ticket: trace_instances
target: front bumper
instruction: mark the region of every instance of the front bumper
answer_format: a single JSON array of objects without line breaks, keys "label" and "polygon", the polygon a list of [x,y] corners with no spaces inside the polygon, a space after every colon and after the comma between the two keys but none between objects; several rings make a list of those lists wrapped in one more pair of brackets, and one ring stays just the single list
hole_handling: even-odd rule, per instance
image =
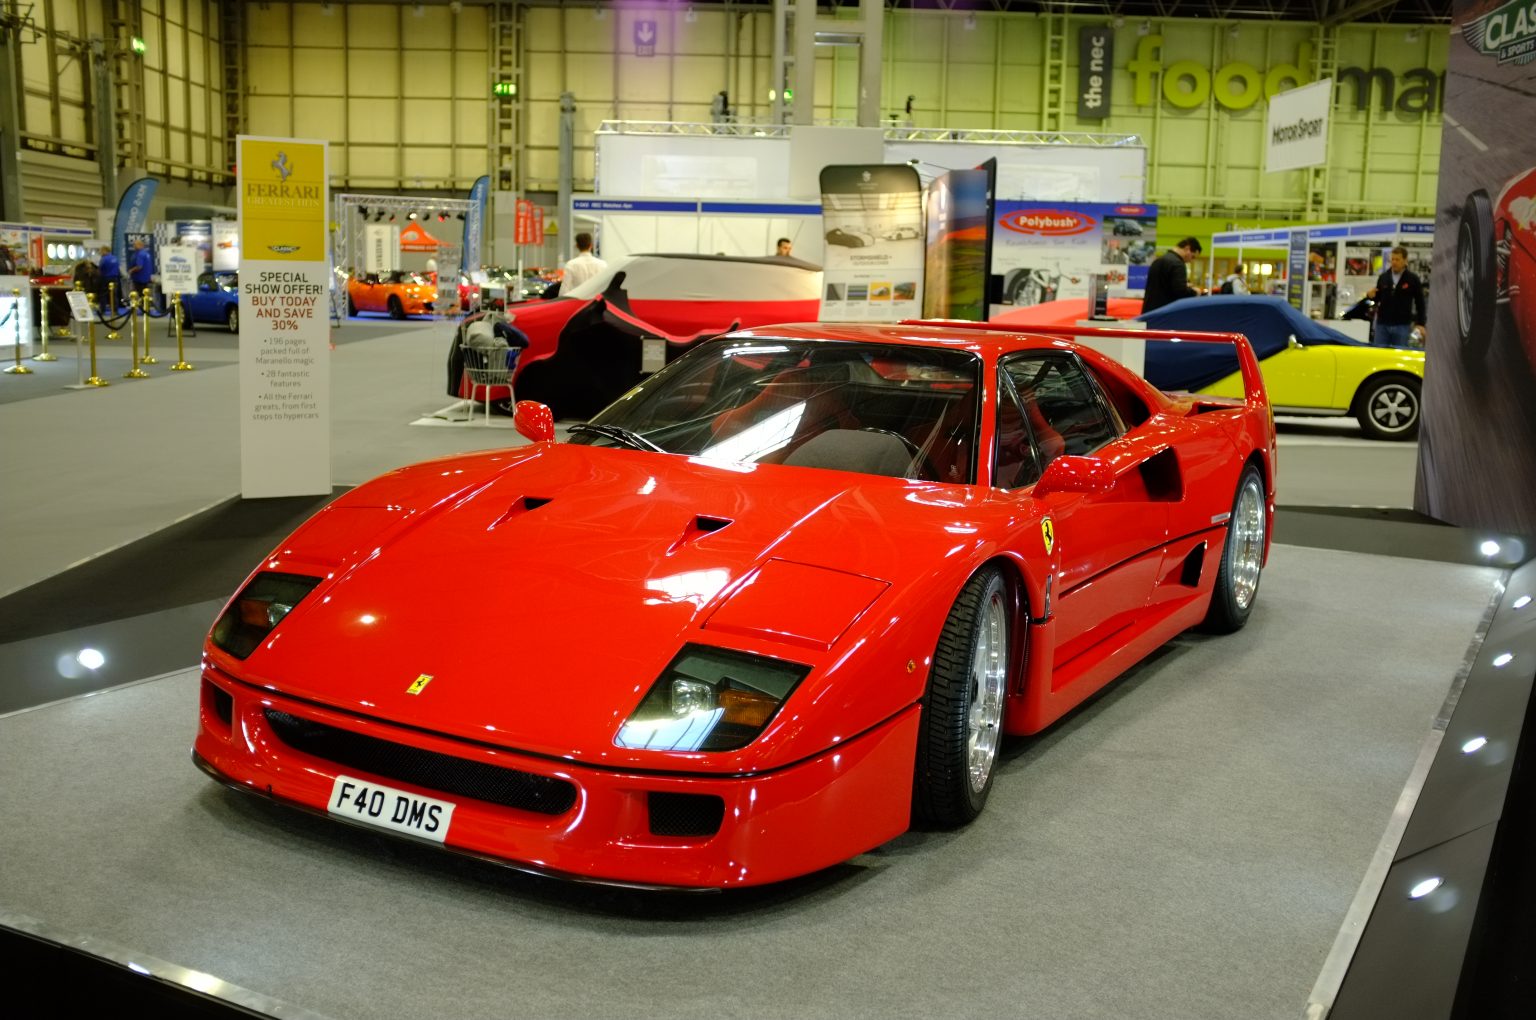
[{"label": "front bumper", "polygon": [[[201,768],[228,785],[325,815],[336,776],[343,773],[420,796],[451,800],[455,806],[443,848],[566,879],[651,887],[722,888],[762,884],[806,874],[845,860],[893,838],[907,828],[919,709],[915,705],[870,731],[816,757],[768,772],[739,776],[609,770],[490,747],[352,715],[250,687],[212,668],[204,670],[198,731],[192,755]],[[284,742],[267,714],[269,710],[410,748],[572,784],[576,791],[571,807],[553,815],[457,796],[304,753]],[[659,793],[719,796],[725,809],[717,832],[692,836],[656,835],[650,813]]]}]

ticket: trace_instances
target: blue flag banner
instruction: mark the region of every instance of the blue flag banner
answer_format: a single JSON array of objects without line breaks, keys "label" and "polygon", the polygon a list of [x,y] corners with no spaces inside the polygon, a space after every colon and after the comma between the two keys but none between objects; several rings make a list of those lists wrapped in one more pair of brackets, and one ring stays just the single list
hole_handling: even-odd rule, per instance
[{"label": "blue flag banner", "polygon": [[149,210],[159,183],[155,178],[145,177],[133,181],[124,188],[115,215],[112,234],[112,250],[121,259],[126,259],[129,253],[126,235],[147,233],[149,228]]},{"label": "blue flag banner", "polygon": [[483,262],[482,246],[484,221],[489,187],[489,176],[481,176],[475,182],[470,190],[469,197],[470,207],[465,217],[464,227],[462,264],[466,272],[474,271],[480,268]]}]

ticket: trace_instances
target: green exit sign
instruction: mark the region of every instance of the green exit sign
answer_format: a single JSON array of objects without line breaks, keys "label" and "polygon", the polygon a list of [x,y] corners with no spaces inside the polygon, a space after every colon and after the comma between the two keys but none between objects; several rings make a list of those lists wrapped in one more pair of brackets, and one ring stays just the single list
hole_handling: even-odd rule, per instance
[{"label": "green exit sign", "polygon": [[141,55],[145,54],[147,47],[143,38],[137,37],[131,38],[131,45],[132,51],[136,54]]},{"label": "green exit sign", "polygon": [[493,95],[507,97],[515,97],[517,94],[517,84],[514,82],[501,81],[493,83]]}]

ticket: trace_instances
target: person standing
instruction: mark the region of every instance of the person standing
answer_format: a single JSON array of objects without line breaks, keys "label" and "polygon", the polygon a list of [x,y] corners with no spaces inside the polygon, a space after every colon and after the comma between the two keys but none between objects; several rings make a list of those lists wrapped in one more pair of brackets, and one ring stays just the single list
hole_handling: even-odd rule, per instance
[{"label": "person standing", "polygon": [[[109,300],[115,301],[119,308],[123,304],[124,286],[121,277],[120,262],[114,251],[109,247],[103,250],[98,266],[100,282],[98,296],[98,308],[109,311]],[[111,295],[109,299],[109,284],[111,288]],[[114,314],[117,309],[110,309]]]},{"label": "person standing", "polygon": [[1405,347],[1411,345],[1412,332],[1416,325],[1423,332],[1426,322],[1426,301],[1421,279],[1407,267],[1407,249],[1398,245],[1391,250],[1388,269],[1379,276],[1376,287],[1365,295],[1376,300],[1375,323],[1372,333],[1372,343],[1376,345]]},{"label": "person standing", "polygon": [[780,237],[776,243],[776,250],[775,255],[779,257],[791,257],[792,251],[792,243],[790,239],[786,237]]},{"label": "person standing", "polygon": [[1186,237],[1149,265],[1142,308],[1143,314],[1186,297],[1197,296],[1199,292],[1188,285],[1187,267],[1202,250],[1200,242],[1195,237]]},{"label": "person standing", "polygon": [[572,290],[603,272],[608,267],[605,262],[593,254],[593,237],[588,231],[576,234],[575,241],[578,254],[566,263],[560,286],[560,293],[569,294]]},{"label": "person standing", "polygon": [[135,292],[142,291],[150,288],[154,274],[153,257],[141,236],[133,241],[133,252],[130,262],[130,276],[132,288]]}]

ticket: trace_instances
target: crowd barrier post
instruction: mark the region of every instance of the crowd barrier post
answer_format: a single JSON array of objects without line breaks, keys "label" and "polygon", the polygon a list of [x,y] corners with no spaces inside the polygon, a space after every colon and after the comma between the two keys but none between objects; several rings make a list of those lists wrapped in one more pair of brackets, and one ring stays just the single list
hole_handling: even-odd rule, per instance
[{"label": "crowd barrier post", "polygon": [[129,299],[129,321],[132,350],[132,367],[130,371],[124,374],[124,378],[140,379],[149,377],[149,374],[140,367],[140,361],[138,351],[138,318],[134,315],[137,305],[137,294],[130,292]]},{"label": "crowd barrier post", "polygon": [[183,327],[181,306],[179,293],[172,293],[171,298],[172,304],[171,308],[176,336],[178,355],[178,361],[169,368],[173,371],[188,371],[193,370],[194,366],[185,360],[183,342]]},{"label": "crowd barrier post", "polygon": [[108,381],[100,377],[97,370],[96,333],[97,308],[95,295],[90,295],[88,299],[91,307],[91,315],[87,324],[89,343],[91,370],[91,377],[85,380],[85,385],[96,387],[104,387],[110,385]]},{"label": "crowd barrier post", "polygon": [[158,364],[158,360],[151,355],[150,350],[151,324],[149,313],[152,303],[153,294],[151,288],[146,288],[139,293],[140,301],[140,320],[143,339],[143,353],[140,360],[141,364],[148,365]]},{"label": "crowd barrier post", "polygon": [[110,319],[115,316],[117,310],[116,281],[109,281],[108,288],[108,308],[104,313],[107,318],[108,330],[105,339],[109,341],[115,341],[121,338],[119,333],[115,327],[111,325]]},{"label": "crowd barrier post", "polygon": [[20,311],[20,290],[12,288],[13,302],[10,317],[14,319],[15,329],[15,364],[4,369],[4,373],[17,375],[32,374],[34,370],[22,364],[21,347],[23,341],[22,318]]},{"label": "crowd barrier post", "polygon": [[49,350],[49,328],[46,324],[48,303],[48,289],[44,287],[44,298],[42,304],[45,323],[39,330],[41,349],[40,353],[33,355],[31,360],[42,362],[53,362],[58,360],[57,356]]}]

